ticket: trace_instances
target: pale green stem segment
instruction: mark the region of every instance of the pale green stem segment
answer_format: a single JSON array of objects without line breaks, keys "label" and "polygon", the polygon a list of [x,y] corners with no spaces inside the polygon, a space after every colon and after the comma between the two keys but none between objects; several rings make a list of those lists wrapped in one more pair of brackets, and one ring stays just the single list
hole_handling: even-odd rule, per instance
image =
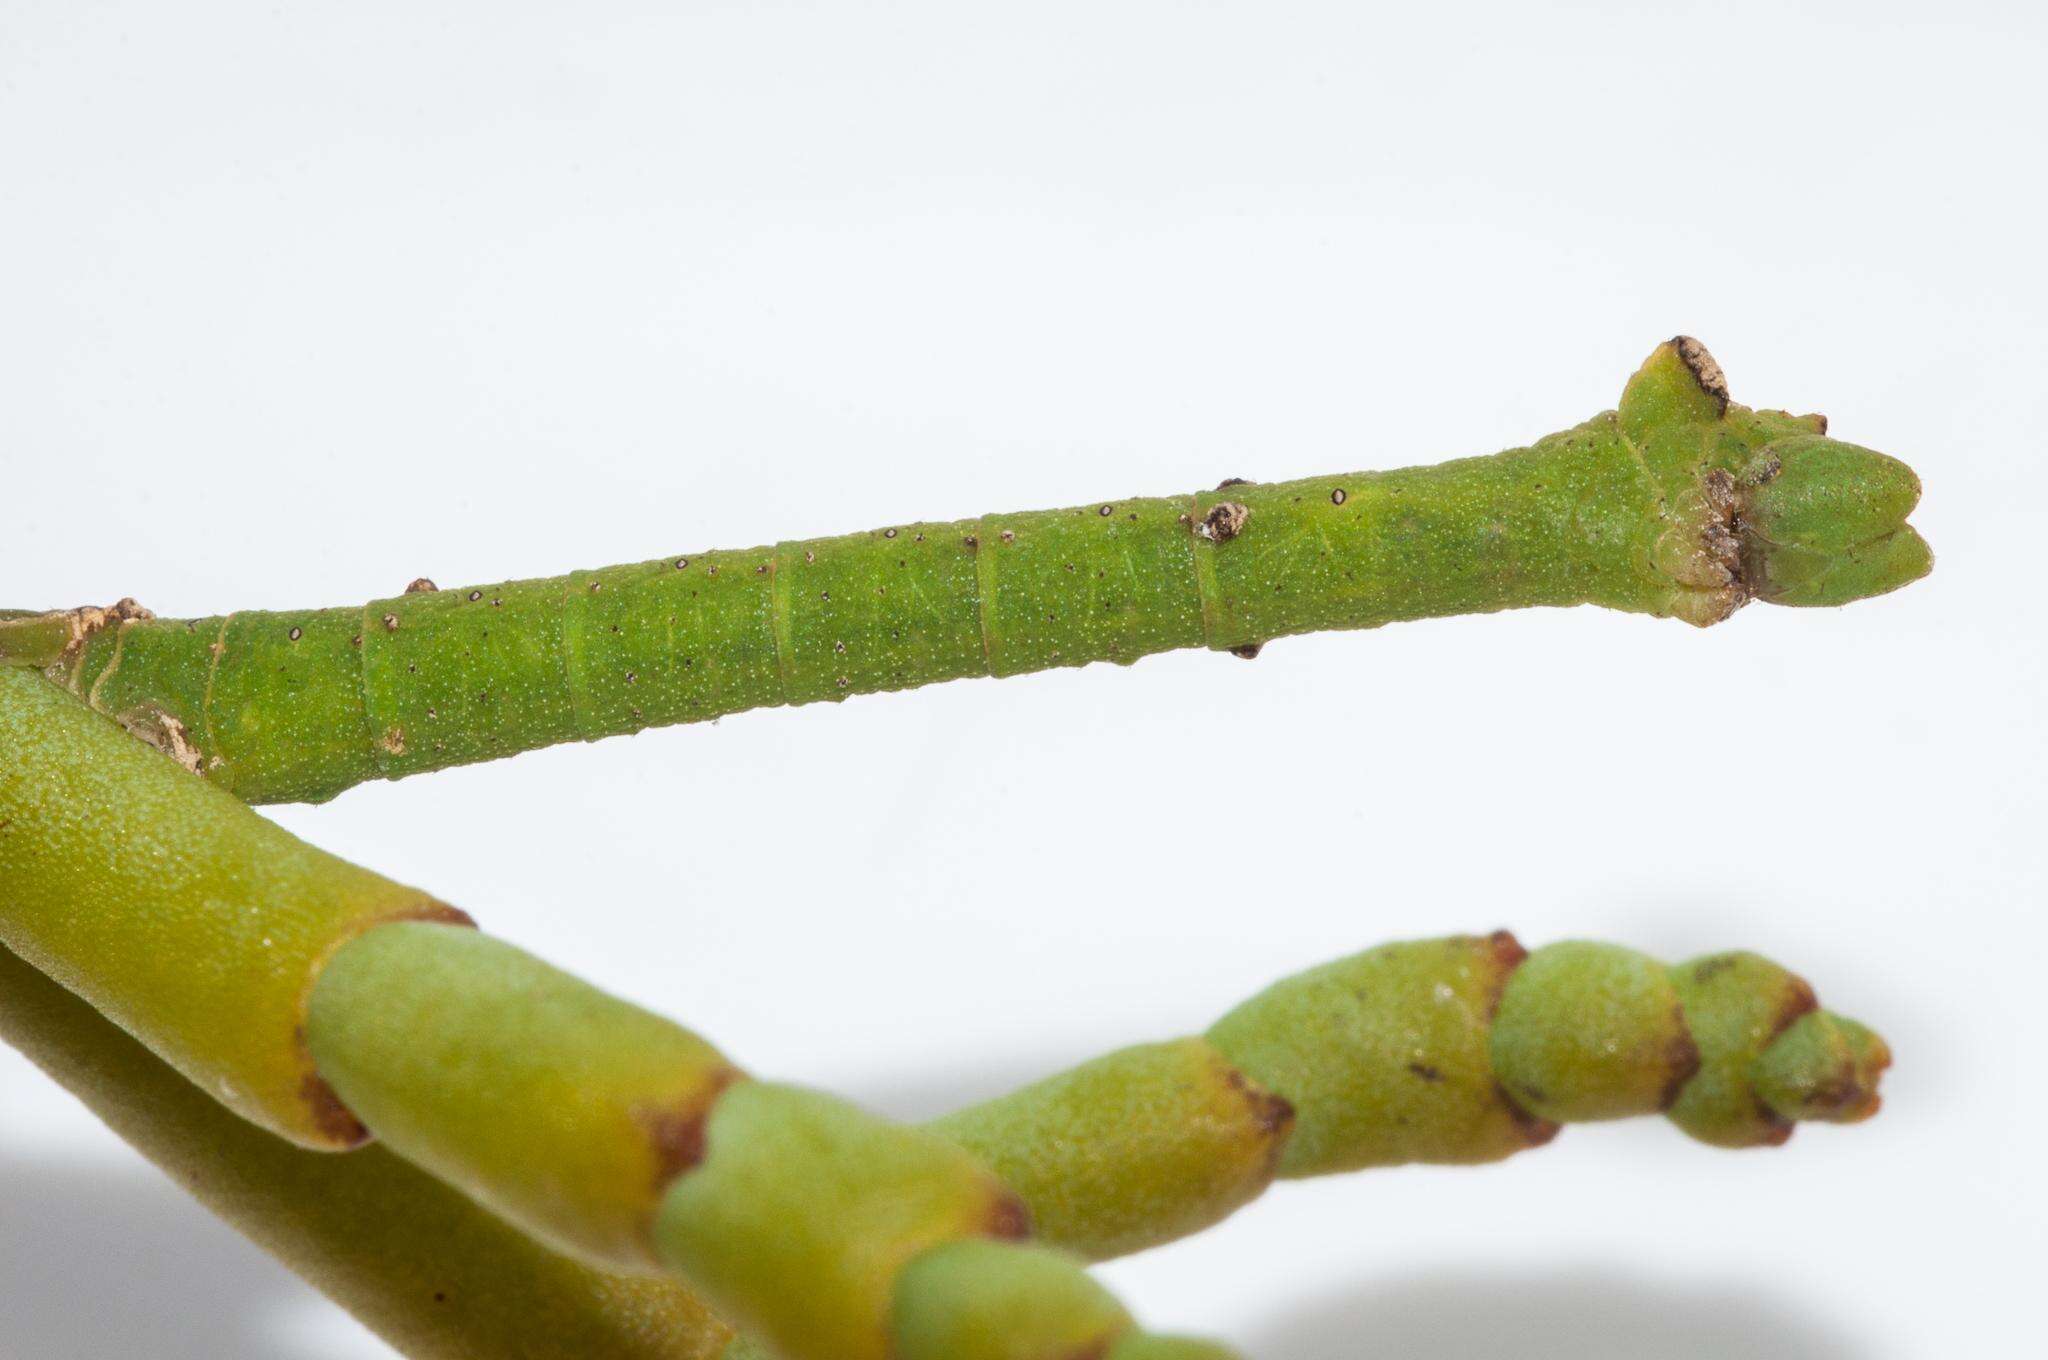
[{"label": "pale green stem segment", "polygon": [[1141,1249],[1207,1227],[1258,1195],[1270,1181],[1416,1162],[1462,1164],[1493,1161],[1552,1139],[1560,1123],[1663,1112],[1695,1139],[1726,1147],[1776,1145],[1789,1137],[1795,1120],[1854,1121],[1876,1112],[1878,1080],[1890,1057],[1881,1040],[1858,1024],[1819,1010],[1805,981],[1753,953],[1716,954],[1670,968],[1620,946],[1567,941],[1529,954],[1503,932],[1386,945],[1283,981],[1225,1016],[1204,1037],[1126,1049],[930,1125],[987,1164],[1024,1198],[1043,1237],[1097,1260]]},{"label": "pale green stem segment", "polygon": [[680,1284],[603,1272],[552,1251],[421,1170],[375,1146],[342,1157],[301,1150],[240,1118],[186,1080],[83,1001],[0,948],[0,1040],[16,1047],[199,1201],[333,1299],[411,1360],[465,1360],[512,1355],[527,1360],[708,1360],[725,1356],[733,1333]]},{"label": "pale green stem segment", "polygon": [[666,1268],[692,1284],[721,1313],[791,1360],[1050,1360],[1104,1352],[1133,1329],[1132,1320],[1062,1251],[1019,1243],[1030,1223],[1016,1196],[958,1146],[936,1135],[896,1125],[822,1093],[746,1079],[698,1038],[473,930],[406,922],[365,933],[337,951],[314,987],[307,1041],[324,1077],[386,1144],[553,1244],[622,1269]]},{"label": "pale green stem segment", "polygon": [[377,924],[400,919],[467,920],[453,908],[309,846],[135,741],[33,672],[0,666],[0,670],[0,942],[77,993],[237,1112],[306,1147],[347,1147],[362,1141],[364,1130],[320,1080],[300,1040],[306,998],[322,962],[341,942]]},{"label": "pale green stem segment", "polygon": [[1432,616],[1585,603],[1712,624],[1752,598],[1797,605],[1833,605],[1900,587],[1929,569],[1928,548],[1904,522],[1919,493],[1912,471],[1882,454],[1824,438],[1825,420],[1731,405],[1719,369],[1696,341],[1660,345],[1626,389],[1618,409],[1522,449],[1424,467],[1326,477],[944,523],[906,523],[848,536],[700,553],[548,579],[409,593],[360,607],[157,621],[131,605],[0,621],[0,659],[38,667],[247,802],[320,801],[358,783],[766,706],[833,700],[972,676],[1003,676],[1200,646],[1249,654],[1274,637]]},{"label": "pale green stem segment", "polygon": [[[306,1116],[305,1083],[354,1140],[367,1122],[396,1154],[429,1170],[546,1242],[615,1269],[684,1271],[721,1316],[752,1326],[787,1360],[916,1360],[893,1341],[896,1310],[987,1341],[949,1360],[1023,1354],[974,1312],[988,1300],[1078,1319],[1107,1350],[1131,1325],[1102,1330],[1093,1292],[1073,1258],[1057,1258],[1067,1282],[1045,1290],[1048,1257],[1010,1243],[992,1255],[980,1290],[921,1298],[898,1281],[924,1254],[964,1239],[1022,1237],[1029,1222],[1016,1198],[966,1153],[935,1135],[894,1125],[827,1096],[748,1081],[704,1041],[461,925],[398,919],[388,902],[431,902],[299,843],[30,672],[0,668],[0,743],[16,756],[0,775],[0,923],[6,944],[81,993],[212,1092],[266,1094],[236,1107],[278,1129]],[[360,897],[380,906],[371,916],[328,908]]]}]

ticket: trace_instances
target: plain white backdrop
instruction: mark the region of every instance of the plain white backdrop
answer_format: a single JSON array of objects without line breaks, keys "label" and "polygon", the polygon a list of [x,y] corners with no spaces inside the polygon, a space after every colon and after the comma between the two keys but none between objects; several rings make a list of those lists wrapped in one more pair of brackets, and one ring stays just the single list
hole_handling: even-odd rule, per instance
[{"label": "plain white backdrop", "polygon": [[[1633,365],[1676,330],[1708,342],[1744,403],[1828,412],[1836,434],[1912,461],[1938,570],[1907,592],[1833,613],[1751,608],[1713,631],[1583,609],[1452,620],[1277,642],[1253,665],[1206,653],[751,715],[374,787],[274,815],[298,834],[467,906],[492,930],[711,1035],[750,1067],[923,1116],[1120,1044],[1194,1030],[1277,975],[1390,938],[1511,926],[1529,943],[1596,935],[1672,956],[1746,945],[1807,973],[1828,1004],[1878,1025],[1899,1055],[1878,1121],[1743,1155],[1696,1147],[1658,1120],[1569,1130],[1550,1148],[1486,1170],[1403,1170],[1283,1186],[1216,1232],[1104,1270],[1148,1321],[1227,1336],[1266,1360],[1701,1357],[1862,1360],[2035,1354],[2048,1199],[2044,1160],[2043,544],[2048,342],[2041,164],[2048,26],[2028,4],[178,4],[0,1],[0,605],[63,606],[132,594],[165,615],[362,601],[425,574],[449,585],[925,519],[1414,462],[1516,445],[1612,405]],[[180,1196],[13,1053],[0,1051],[0,1355],[9,1360],[372,1360],[390,1352]],[[1240,753],[1237,779],[1204,777],[1214,743]]]}]

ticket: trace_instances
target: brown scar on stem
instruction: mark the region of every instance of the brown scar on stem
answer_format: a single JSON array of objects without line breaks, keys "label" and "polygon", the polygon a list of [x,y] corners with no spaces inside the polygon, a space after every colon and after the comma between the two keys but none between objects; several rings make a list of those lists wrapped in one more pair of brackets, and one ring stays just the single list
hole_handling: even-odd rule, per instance
[{"label": "brown scar on stem", "polygon": [[124,597],[110,606],[81,606],[70,610],[54,611],[48,617],[62,619],[66,629],[66,637],[59,654],[58,661],[65,664],[75,658],[92,636],[106,628],[132,621],[150,620],[155,618],[154,612],[140,605],[131,597]]},{"label": "brown scar on stem", "polygon": [[1528,952],[1511,931],[1500,929],[1490,934],[1483,941],[1494,969],[1494,975],[1489,984],[1486,1009],[1486,1020],[1490,1026],[1496,1017],[1507,984],[1511,975],[1528,957]]},{"label": "brown scar on stem", "polygon": [[727,1089],[748,1078],[736,1067],[724,1066],[713,1072],[708,1079],[673,1105],[636,1107],[631,1116],[647,1136],[655,1158],[654,1192],[657,1199],[674,1180],[701,1164],[707,1151],[707,1124],[713,1108]]},{"label": "brown scar on stem", "polygon": [[302,1072],[298,1093],[316,1131],[337,1149],[350,1150],[371,1141],[371,1131],[358,1119],[324,1078],[319,1075],[306,1042],[306,1019],[313,987],[329,959],[347,942],[381,925],[409,922],[423,922],[475,929],[476,921],[464,911],[435,899],[420,905],[349,924],[314,962],[298,1004],[299,1021],[294,1028],[294,1042]]},{"label": "brown scar on stem", "polygon": [[1731,954],[1722,954],[1703,959],[1695,964],[1692,971],[1692,980],[1697,984],[1702,984],[1735,965],[1737,957]]},{"label": "brown scar on stem", "polygon": [[[1510,931],[1503,929],[1492,932],[1481,941],[1495,970],[1488,989],[1486,1019],[1489,1026],[1494,1022],[1508,981],[1513,973],[1528,957],[1528,951]],[[1561,1128],[1559,1123],[1537,1116],[1517,1101],[1505,1084],[1496,1077],[1493,1083],[1495,1097],[1507,1112],[1526,1148],[1542,1146],[1554,1140]],[[1532,1098],[1541,1099],[1541,1092],[1531,1091]]]},{"label": "brown scar on stem", "polygon": [[168,756],[188,772],[199,774],[208,763],[206,755],[192,742],[187,728],[181,720],[152,705],[116,715],[116,722],[131,735]]},{"label": "brown scar on stem", "polygon": [[[1735,477],[1721,468],[1708,469],[1699,482],[1706,519],[1695,535],[1675,524],[1660,543],[1660,566],[1680,586],[1678,616],[1698,626],[1710,626],[1730,617],[1753,597],[1751,565],[1745,560],[1744,499]],[[1768,464],[1760,475],[1764,481],[1777,472]]]},{"label": "brown scar on stem", "polygon": [[437,592],[440,588],[429,578],[421,577],[413,580],[406,586],[404,593],[408,594]]},{"label": "brown scar on stem", "polygon": [[1278,1140],[1290,1131],[1296,1119],[1296,1110],[1292,1102],[1256,1083],[1236,1066],[1224,1064],[1224,1082],[1246,1102],[1255,1125],[1262,1134]]},{"label": "brown scar on stem", "polygon": [[1200,537],[1216,543],[1226,542],[1238,536],[1244,529],[1251,513],[1248,507],[1239,502],[1220,502],[1211,508],[1193,531]]},{"label": "brown scar on stem", "polygon": [[1249,479],[1238,477],[1228,477],[1219,482],[1215,490],[1220,491],[1228,489],[1235,486],[1252,484]]},{"label": "brown scar on stem", "polygon": [[1032,1236],[1033,1226],[1029,1209],[1021,1198],[1008,1188],[998,1187],[983,1222],[984,1235],[1001,1240],[1023,1240]]},{"label": "brown scar on stem", "polygon": [[1253,642],[1235,645],[1228,649],[1232,655],[1245,660],[1255,660],[1260,654],[1265,644],[1261,642]]},{"label": "brown scar on stem", "polygon": [[1729,401],[1729,391],[1725,375],[1719,364],[1700,341],[1690,336],[1678,335],[1671,342],[1677,354],[1699,385],[1716,403],[1720,414],[1725,414]]},{"label": "brown scar on stem", "polygon": [[1658,1109],[1666,1113],[1675,1106],[1684,1088],[1704,1065],[1701,1051],[1692,1036],[1682,1003],[1674,1002],[1673,1013],[1678,1031],[1667,1048],[1666,1061],[1669,1074],[1660,1094]]},{"label": "brown scar on stem", "polygon": [[1526,1148],[1542,1147],[1555,1139],[1562,1127],[1559,1123],[1535,1115],[1519,1103],[1502,1083],[1495,1082],[1495,1094],[1507,1112]]},{"label": "brown scar on stem", "polygon": [[[1803,978],[1794,975],[1787,980],[1784,995],[1757,1050],[1759,1054],[1802,1017],[1818,1009],[1817,997],[1811,985]],[[1774,1147],[1783,1145],[1790,1140],[1796,1129],[1796,1123],[1769,1106],[1751,1087],[1750,1095],[1754,1116],[1759,1126],[1759,1140],[1762,1145]]]}]

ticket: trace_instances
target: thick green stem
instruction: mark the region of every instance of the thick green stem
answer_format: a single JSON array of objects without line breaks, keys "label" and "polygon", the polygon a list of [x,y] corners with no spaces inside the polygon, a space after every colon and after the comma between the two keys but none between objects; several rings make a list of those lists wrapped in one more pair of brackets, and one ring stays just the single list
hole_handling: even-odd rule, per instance
[{"label": "thick green stem", "polygon": [[1266,484],[1229,482],[1214,491],[941,523],[906,523],[848,536],[699,553],[553,578],[444,590],[425,587],[359,607],[168,620],[96,610],[0,622],[0,659],[38,667],[247,802],[321,801],[352,785],[661,725],[974,676],[1002,676],[1201,646],[1248,655],[1274,637],[1441,615],[1587,603],[1710,624],[1754,597],[1789,604],[1836,604],[1899,587],[1929,568],[1927,547],[1903,522],[1919,493],[1912,472],[1889,457],[1824,438],[1825,420],[1730,405],[1718,367],[1696,342],[1681,338],[1656,349],[1613,411],[1525,448],[1431,466]]},{"label": "thick green stem", "polygon": [[175,1072],[85,1002],[0,948],[0,1039],[17,1048],[199,1201],[344,1307],[411,1360],[471,1360],[513,1355],[529,1360],[710,1360],[723,1354],[733,1334],[694,1295],[668,1280],[632,1278],[597,1270],[551,1250],[421,1170],[378,1147],[339,1157],[296,1148],[237,1116]]},{"label": "thick green stem", "polygon": [[[0,668],[0,741],[17,756],[0,777],[0,938],[58,979],[78,978],[89,997],[157,1051],[226,1096],[255,1090],[246,1112],[284,1131],[305,1118],[306,1096],[276,1087],[275,1073],[305,1071],[326,1108],[541,1238],[614,1268],[684,1272],[724,1316],[752,1326],[790,1360],[941,1360],[897,1341],[896,1316],[916,1317],[932,1336],[984,1338],[942,1360],[1068,1360],[1065,1352],[1018,1351],[1001,1321],[1021,1308],[1081,1329],[1104,1351],[1134,1329],[1069,1258],[1001,1239],[1023,1236],[1028,1219],[1012,1194],[953,1143],[881,1120],[825,1096],[747,1081],[702,1040],[463,926],[325,910],[328,904],[404,892],[301,844],[29,672]],[[960,1269],[912,1274],[926,1255],[987,1238],[967,1289]],[[248,1024],[209,993],[220,989],[260,1008]]]},{"label": "thick green stem", "polygon": [[232,1109],[307,1147],[346,1147],[363,1140],[363,1129],[319,1078],[300,1041],[306,998],[323,961],[341,942],[381,922],[402,919],[466,920],[453,908],[309,846],[135,741],[30,671],[0,670],[0,942],[88,1000]]}]

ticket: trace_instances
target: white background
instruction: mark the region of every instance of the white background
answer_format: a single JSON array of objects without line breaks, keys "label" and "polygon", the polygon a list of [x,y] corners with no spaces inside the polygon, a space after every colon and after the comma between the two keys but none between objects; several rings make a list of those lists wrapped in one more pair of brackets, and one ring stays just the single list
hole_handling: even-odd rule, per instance
[{"label": "white background", "polygon": [[[1148,1321],[1224,1335],[1266,1359],[1765,1356],[1818,1360],[2033,1354],[2048,1215],[2042,1067],[2044,450],[2043,18],[2026,4],[1925,4],[115,5],[0,1],[0,604],[55,607],[133,594],[166,615],[362,601],[426,573],[447,585],[927,519],[1428,460],[1517,444],[1606,408],[1652,344],[1683,329],[1712,346],[1742,402],[1828,412],[1838,435],[1903,455],[1923,474],[1937,573],[1904,593],[1834,613],[1752,608],[1713,631],[1589,610],[1441,621],[1278,642],[1255,665],[1202,653],[729,719],[371,788],[275,815],[296,832],[471,908],[492,930],[708,1033],[756,1071],[830,1086],[907,1116],[928,1114],[1115,1045],[1193,1030],[1276,975],[1389,938],[1511,925],[1530,943],[1597,935],[1673,957],[1734,945],[1770,952],[1889,1035],[1899,1055],[1879,1120],[1760,1154],[1714,1153],[1656,1121],[1569,1130],[1553,1147],[1482,1171],[1408,1170],[1282,1186],[1220,1230],[1104,1271]],[[0,1053],[0,1354],[11,1360],[369,1360],[388,1351],[178,1195],[12,1053]]]}]

